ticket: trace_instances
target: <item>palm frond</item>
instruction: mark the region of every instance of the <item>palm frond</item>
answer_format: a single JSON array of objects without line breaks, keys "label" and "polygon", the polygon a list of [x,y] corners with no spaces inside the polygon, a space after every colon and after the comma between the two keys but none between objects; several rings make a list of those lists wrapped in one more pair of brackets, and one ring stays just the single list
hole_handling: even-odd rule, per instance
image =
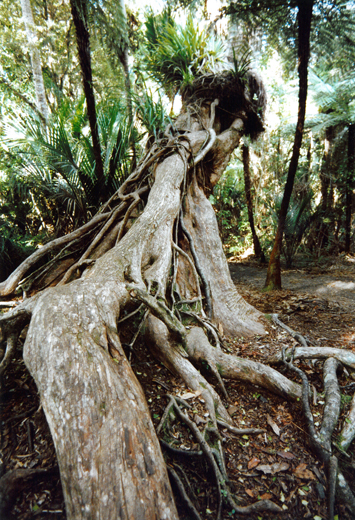
[{"label": "palm frond", "polygon": [[193,17],[189,15],[185,27],[170,22],[162,23],[159,18],[150,18],[146,25],[147,51],[146,64],[149,74],[157,81],[162,84],[170,98],[174,97],[183,84],[189,84],[197,76],[209,72],[216,72],[218,66],[223,61],[224,47],[221,42],[208,33],[207,29],[200,29]]}]

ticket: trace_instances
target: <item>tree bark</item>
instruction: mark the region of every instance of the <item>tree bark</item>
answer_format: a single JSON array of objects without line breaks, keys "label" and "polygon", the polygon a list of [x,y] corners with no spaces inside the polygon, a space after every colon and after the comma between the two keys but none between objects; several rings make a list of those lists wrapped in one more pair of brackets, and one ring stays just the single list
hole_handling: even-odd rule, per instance
[{"label": "tree bark", "polygon": [[[93,220],[100,225],[85,254],[70,269],[58,285],[29,298],[0,318],[1,333],[7,343],[4,359],[8,358],[20,331],[29,323],[23,354],[24,360],[36,383],[54,442],[62,481],[68,519],[178,519],[165,465],[144,396],[121,346],[119,323],[143,302],[153,316],[147,322],[147,341],[160,359],[184,379],[190,388],[200,389],[213,425],[216,429],[218,417],[230,424],[231,419],[217,392],[191,362],[207,357],[226,396],[219,369],[229,377],[252,381],[293,399],[300,397],[300,388],[270,368],[220,353],[212,354],[206,333],[197,330],[201,319],[216,339],[218,333],[233,337],[263,334],[265,330],[262,314],[242,299],[232,283],[218,231],[215,213],[207,198],[213,185],[217,183],[244,131],[244,112],[238,112],[228,128],[217,135],[220,122],[210,103],[206,102],[200,114],[184,112],[175,125],[184,132],[153,145],[132,174]],[[199,303],[192,316],[198,323],[192,328],[185,326],[179,315],[193,308],[196,295]],[[18,275],[22,278],[27,268],[20,268],[13,278],[2,286],[5,293],[14,289]],[[255,510],[271,507],[275,512],[281,509],[269,501],[257,501]],[[90,227],[89,222],[73,237],[75,244]],[[65,284],[78,274],[89,260],[89,265],[80,278]],[[103,254],[102,246],[108,242],[115,245]],[[230,498],[226,482],[222,479],[219,484]],[[149,195],[144,204],[139,196],[148,191]],[[190,270],[185,270],[182,259],[190,264]],[[239,510],[249,515],[249,506]]]},{"label": "tree bark", "polygon": [[314,0],[300,0],[297,2],[298,8],[298,56],[299,60],[298,64],[299,86],[298,109],[298,117],[295,135],[292,155],[280,210],[277,229],[273,248],[270,257],[265,285],[265,290],[281,290],[281,267],[280,262],[282,241],[283,237],[286,218],[298,164],[303,134],[306,107],[308,80],[308,64],[310,52],[310,32],[311,28],[312,12]]},{"label": "tree bark", "polygon": [[100,199],[104,185],[104,170],[101,152],[101,148],[96,113],[96,106],[93,85],[90,48],[90,39],[87,24],[87,9],[86,0],[70,0],[71,10],[76,33],[76,37],[79,59],[82,75],[84,92],[86,100],[88,116],[93,146],[93,151],[95,159],[95,168],[96,178],[95,189],[92,190],[91,196],[97,203]]},{"label": "tree bark", "polygon": [[253,202],[251,190],[250,167],[250,152],[249,147],[245,144],[243,144],[242,151],[245,192],[246,199],[248,211],[248,217],[253,239],[254,251],[255,256],[260,259],[261,263],[265,263],[265,256],[262,250],[259,239],[256,232],[254,224],[253,207]]},{"label": "tree bark", "polygon": [[36,43],[37,39],[35,33],[35,27],[30,0],[21,0],[22,13],[25,25],[27,40],[29,45],[32,69],[34,83],[36,96],[36,102],[37,108],[44,120],[47,121],[49,114],[49,110],[46,98],[42,70],[40,55]]},{"label": "tree bark", "polygon": [[350,254],[351,244],[351,228],[352,214],[353,196],[352,194],[354,182],[355,160],[355,124],[350,124],[348,128],[348,162],[347,166],[348,172],[347,172],[345,204],[346,204],[345,219],[345,252]]}]

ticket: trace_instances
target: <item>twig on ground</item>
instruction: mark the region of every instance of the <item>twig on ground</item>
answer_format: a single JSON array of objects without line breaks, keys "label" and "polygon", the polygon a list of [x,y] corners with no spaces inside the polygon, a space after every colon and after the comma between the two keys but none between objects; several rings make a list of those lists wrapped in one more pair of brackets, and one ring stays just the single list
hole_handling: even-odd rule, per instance
[{"label": "twig on ground", "polygon": [[240,429],[230,425],[221,420],[217,419],[217,423],[222,427],[237,435],[252,434],[257,434],[262,433],[266,431],[265,429],[251,428]]},{"label": "twig on ground", "polygon": [[278,314],[271,314],[272,319],[274,322],[276,324],[285,330],[304,347],[308,347],[307,341],[305,339],[302,335],[296,332],[292,329],[286,325],[278,318]]},{"label": "twig on ground", "polygon": [[167,419],[172,408],[174,404],[173,398],[170,395],[170,399],[168,404],[166,407],[162,417],[158,426],[156,430],[157,434],[159,434]]}]

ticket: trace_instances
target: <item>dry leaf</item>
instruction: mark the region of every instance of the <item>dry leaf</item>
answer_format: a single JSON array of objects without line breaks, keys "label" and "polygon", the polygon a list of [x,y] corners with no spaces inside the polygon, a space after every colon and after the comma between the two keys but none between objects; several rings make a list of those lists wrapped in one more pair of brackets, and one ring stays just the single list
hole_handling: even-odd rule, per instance
[{"label": "dry leaf", "polygon": [[252,490],[248,489],[245,489],[245,491],[250,497],[254,498],[254,494]]},{"label": "dry leaf", "polygon": [[277,454],[278,455],[283,458],[291,460],[297,457],[290,452],[280,451],[278,451]]},{"label": "dry leaf", "polygon": [[264,494],[260,496],[261,501],[262,500],[266,500],[272,498],[272,495],[269,493],[264,493]]},{"label": "dry leaf", "polygon": [[306,463],[302,463],[298,465],[293,472],[296,477],[298,478],[312,480],[316,480],[316,479],[312,471],[306,469],[307,464]]},{"label": "dry leaf", "polygon": [[266,474],[274,474],[278,472],[285,471],[289,468],[289,464],[285,463],[286,462],[282,462],[280,463],[276,463],[269,465],[259,465],[256,469],[261,471]]},{"label": "dry leaf", "polygon": [[218,330],[221,336],[225,335],[224,334],[223,326],[222,325],[220,321],[218,324]]},{"label": "dry leaf", "polygon": [[249,470],[254,468],[255,467],[261,462],[259,458],[253,457],[253,458],[249,460],[248,464],[248,468]]},{"label": "dry leaf", "polygon": [[195,392],[187,392],[181,395],[180,398],[187,400],[193,398],[197,397],[201,395],[202,391],[198,390]]},{"label": "dry leaf", "polygon": [[238,411],[238,407],[234,406],[235,405],[231,405],[228,407],[228,411],[230,415],[232,415]]},{"label": "dry leaf", "polygon": [[280,434],[280,430],[278,426],[268,414],[267,417],[267,421],[270,426],[276,435],[279,436]]}]

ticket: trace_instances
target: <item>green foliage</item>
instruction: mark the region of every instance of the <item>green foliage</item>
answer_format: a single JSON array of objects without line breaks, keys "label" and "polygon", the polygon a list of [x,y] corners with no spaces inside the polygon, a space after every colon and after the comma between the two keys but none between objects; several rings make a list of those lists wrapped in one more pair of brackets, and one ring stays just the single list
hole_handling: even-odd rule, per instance
[{"label": "green foliage", "polygon": [[320,71],[317,75],[314,71],[310,71],[310,82],[312,89],[312,96],[315,102],[319,107],[319,114],[308,121],[308,125],[315,133],[323,131],[327,128],[339,125],[347,125],[355,123],[355,74],[353,70],[342,73],[341,71],[332,69],[328,71]]},{"label": "green foliage", "polygon": [[214,188],[213,193],[210,197],[210,201],[214,207],[226,253],[230,255],[235,255],[244,251],[251,243],[251,234],[249,228],[242,176],[243,178],[242,170],[239,164],[234,163],[229,166],[219,182]]},{"label": "green foliage", "polygon": [[[82,99],[75,106],[63,104],[62,111],[52,117],[45,127],[37,116],[26,115],[20,119],[13,117],[8,120],[6,127],[7,137],[6,142],[12,154],[17,154],[21,159],[21,167],[17,176],[26,186],[41,208],[48,206],[44,200],[53,201],[58,206],[57,211],[68,224],[75,227],[87,219],[97,208],[97,196],[98,190],[95,172],[95,164],[89,129]],[[111,195],[128,175],[130,166],[130,141],[132,129],[128,126],[124,108],[118,105],[110,104],[98,108],[98,124],[102,147],[102,152],[105,176],[106,194]],[[54,227],[57,217],[52,213],[51,223]]]},{"label": "green foliage", "polygon": [[28,202],[26,189],[13,178],[7,179],[0,178],[0,281],[4,280],[34,249],[34,245],[29,236],[31,225],[31,221],[28,215],[32,205]]},{"label": "green foliage", "polygon": [[145,87],[140,95],[136,95],[134,98],[137,115],[140,121],[147,131],[149,136],[153,136],[155,139],[163,131],[168,124],[172,122],[167,113],[162,96],[159,92],[152,93],[152,91]]},{"label": "green foliage", "polygon": [[239,79],[244,83],[246,82],[248,71],[250,70],[252,61],[252,53],[250,49],[245,50],[241,49],[235,50],[233,47],[233,64],[235,76]]},{"label": "green foliage", "polygon": [[311,221],[311,215],[312,211],[311,207],[311,203],[313,196],[313,192],[310,190],[305,193],[300,201],[296,201],[291,198],[291,199],[285,223],[283,253],[286,260],[286,267],[291,268],[294,257],[300,245],[305,232],[310,225]]},{"label": "green foliage", "polygon": [[146,25],[147,50],[146,61],[147,70],[152,77],[163,86],[170,99],[174,97],[181,88],[191,84],[196,76],[209,72],[216,72],[222,61],[224,50],[223,44],[204,29],[202,30],[190,14],[184,27],[177,24],[165,14],[157,17],[150,15],[147,20]]}]

